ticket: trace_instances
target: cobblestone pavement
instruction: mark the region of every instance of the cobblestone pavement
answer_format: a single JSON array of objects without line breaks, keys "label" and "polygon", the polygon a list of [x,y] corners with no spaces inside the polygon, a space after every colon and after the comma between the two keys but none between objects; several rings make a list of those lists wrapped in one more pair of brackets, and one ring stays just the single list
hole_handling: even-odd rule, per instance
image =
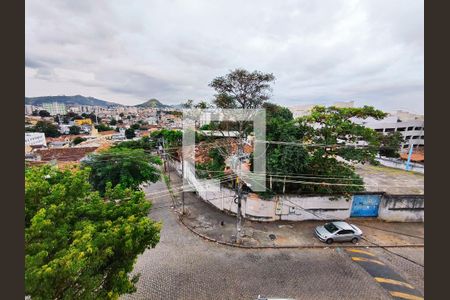
[{"label": "cobblestone pavement", "polygon": [[[402,276],[406,280],[418,290],[423,294],[424,292],[424,248],[388,248],[389,252],[379,248],[372,248],[371,251],[377,255],[382,261],[388,265]],[[395,253],[407,258],[405,259],[392,253]]]},{"label": "cobblestone pavement", "polygon": [[280,297],[300,299],[390,299],[387,293],[361,268],[350,260],[341,249],[277,249],[255,250],[234,248],[216,244],[206,241],[193,234],[178,221],[176,215],[169,206],[173,202],[167,194],[164,183],[159,182],[147,188],[146,193],[150,194],[154,205],[150,217],[163,223],[160,243],[153,249],[148,250],[138,257],[134,272],[141,274],[136,293],[123,296],[122,299],[256,299],[259,294],[270,297]]}]

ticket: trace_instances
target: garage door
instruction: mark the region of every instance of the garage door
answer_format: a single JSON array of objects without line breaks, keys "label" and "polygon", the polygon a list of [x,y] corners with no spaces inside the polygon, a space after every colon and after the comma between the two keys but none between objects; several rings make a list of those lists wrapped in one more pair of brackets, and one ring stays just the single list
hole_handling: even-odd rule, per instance
[{"label": "garage door", "polygon": [[353,195],[353,202],[352,206],[351,217],[378,217],[378,210],[380,202],[381,196],[379,195]]}]

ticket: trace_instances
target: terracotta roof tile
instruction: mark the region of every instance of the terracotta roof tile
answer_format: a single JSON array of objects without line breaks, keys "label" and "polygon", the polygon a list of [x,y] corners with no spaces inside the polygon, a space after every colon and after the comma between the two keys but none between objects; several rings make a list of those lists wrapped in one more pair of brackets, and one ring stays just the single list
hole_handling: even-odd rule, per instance
[{"label": "terracotta roof tile", "polygon": [[53,160],[62,161],[78,161],[89,153],[91,153],[99,147],[75,147],[73,148],[53,148],[45,150],[38,150],[35,152],[41,156],[42,161],[49,161]]}]

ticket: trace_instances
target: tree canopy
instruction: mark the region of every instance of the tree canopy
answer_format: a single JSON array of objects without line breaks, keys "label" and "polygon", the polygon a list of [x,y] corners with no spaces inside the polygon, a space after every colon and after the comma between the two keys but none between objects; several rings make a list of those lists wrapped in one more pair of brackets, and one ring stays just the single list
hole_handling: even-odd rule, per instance
[{"label": "tree canopy", "polygon": [[27,127],[27,131],[38,132],[42,132],[44,133],[46,137],[59,137],[61,134],[58,129],[58,126],[49,121],[41,120],[37,122],[35,126],[28,128]]},{"label": "tree canopy", "polygon": [[220,108],[231,108],[252,109],[261,107],[263,103],[269,99],[270,97],[271,88],[270,83],[275,80],[274,74],[268,73],[266,74],[259,71],[250,72],[244,69],[235,69],[226,75],[215,78],[209,85],[216,90],[217,94],[213,104]]},{"label": "tree canopy", "polygon": [[39,167],[33,167],[25,169],[25,280],[26,294],[33,299],[117,299],[120,295],[136,291],[135,284],[138,280],[138,276],[130,276],[136,257],[148,248],[155,247],[159,240],[161,225],[147,218],[151,205],[146,199],[143,192],[125,188],[119,183],[113,188],[110,183],[106,185],[104,196],[93,190],[88,182],[90,171],[88,167],[82,170],[61,170],[47,165]]},{"label": "tree canopy", "polygon": [[145,182],[156,182],[160,177],[160,172],[158,166],[162,164],[159,157],[148,154],[142,149],[116,148],[111,148],[102,152],[89,155],[87,160],[82,163],[83,167],[90,167],[91,171],[89,177],[89,181],[96,190],[103,194],[106,190],[107,183],[110,182],[113,187],[120,184],[124,187],[139,190],[139,185]]}]

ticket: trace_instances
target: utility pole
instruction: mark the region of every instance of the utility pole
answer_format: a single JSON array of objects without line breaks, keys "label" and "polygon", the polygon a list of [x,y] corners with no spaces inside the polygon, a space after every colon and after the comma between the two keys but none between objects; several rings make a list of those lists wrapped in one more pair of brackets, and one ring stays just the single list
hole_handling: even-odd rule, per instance
[{"label": "utility pole", "polygon": [[410,145],[407,161],[405,170],[408,171],[410,170],[410,162],[413,151],[413,143],[410,144]]},{"label": "utility pole", "polygon": [[241,233],[242,228],[241,225],[242,220],[241,219],[241,214],[242,192],[242,184],[240,178],[241,173],[242,169],[241,162],[241,158],[243,153],[242,134],[243,130],[242,127],[242,123],[240,120],[239,125],[239,132],[240,130],[239,139],[237,153],[238,164],[236,165],[238,166],[237,171],[236,185],[237,191],[237,213],[236,234],[236,243],[240,243]]},{"label": "utility pole", "polygon": [[182,187],[181,191],[182,203],[182,215],[184,215],[185,211],[184,209],[185,205],[184,188],[184,163],[183,156],[181,153],[181,160],[182,176]]},{"label": "utility pole", "polygon": [[[241,203],[242,189],[241,182],[239,177],[238,175],[236,179],[237,195],[237,213],[236,232],[236,242],[238,243],[240,242],[241,234]],[[239,169],[241,166],[240,161],[240,157],[239,160]]]}]

